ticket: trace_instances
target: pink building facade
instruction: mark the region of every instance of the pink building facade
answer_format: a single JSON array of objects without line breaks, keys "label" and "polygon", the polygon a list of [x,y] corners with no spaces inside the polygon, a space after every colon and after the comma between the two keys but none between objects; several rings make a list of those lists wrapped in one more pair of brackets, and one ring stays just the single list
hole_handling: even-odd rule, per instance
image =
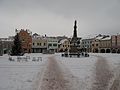
[{"label": "pink building facade", "polygon": [[120,34],[118,35],[112,35],[111,38],[111,47],[112,53],[120,53]]}]

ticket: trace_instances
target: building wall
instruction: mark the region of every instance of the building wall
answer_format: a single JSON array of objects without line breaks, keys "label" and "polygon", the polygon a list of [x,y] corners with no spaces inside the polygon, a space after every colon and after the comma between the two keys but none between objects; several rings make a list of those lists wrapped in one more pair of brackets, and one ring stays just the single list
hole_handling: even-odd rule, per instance
[{"label": "building wall", "polygon": [[13,44],[13,41],[3,41],[3,52],[4,54],[9,53],[12,48]]},{"label": "building wall", "polygon": [[100,48],[111,48],[111,40],[101,40],[100,43]]},{"label": "building wall", "polygon": [[16,32],[19,34],[22,46],[23,51],[26,53],[31,53],[32,51],[32,38],[28,30],[21,29],[19,32]]},{"label": "building wall", "polygon": [[111,51],[111,39],[107,39],[109,40],[100,40],[100,53],[110,53]]},{"label": "building wall", "polygon": [[111,40],[111,44],[112,42],[111,46],[112,52],[115,53],[120,53],[120,35],[112,35]]},{"label": "building wall", "polygon": [[1,39],[0,41],[0,56],[4,55],[3,54],[3,47]]},{"label": "building wall", "polygon": [[9,53],[12,48],[13,44],[13,39],[5,38],[1,38],[0,41],[0,54],[2,54],[0,55]]},{"label": "building wall", "polygon": [[116,37],[118,36],[114,35],[111,37],[112,41],[112,48],[116,48],[117,46],[117,38]]},{"label": "building wall", "polygon": [[43,53],[46,49],[47,51],[47,39],[46,38],[38,37],[34,37],[36,38],[32,38],[32,52],[35,53]]},{"label": "building wall", "polygon": [[114,35],[111,37],[112,41],[112,48],[120,48],[120,35]]},{"label": "building wall", "polygon": [[97,53],[110,53],[111,51],[111,36],[107,35],[99,35],[97,36],[96,36],[92,42],[92,52]]},{"label": "building wall", "polygon": [[92,41],[92,52],[95,53],[99,53],[100,51],[100,47],[99,49],[100,45],[100,41],[95,39]]},{"label": "building wall", "polygon": [[52,52],[58,52],[58,39],[56,38],[48,37],[47,40],[47,50],[51,51]]},{"label": "building wall", "polygon": [[84,49],[85,47],[87,52],[91,52],[92,50],[92,40],[94,39],[83,39],[81,43],[81,48],[83,48]]},{"label": "building wall", "polygon": [[61,40],[61,42],[59,44],[58,51],[62,52],[63,50],[63,52],[67,49],[69,52],[70,48],[70,41],[66,39],[65,39]]},{"label": "building wall", "polygon": [[117,42],[119,49],[120,47],[120,35],[117,35]]},{"label": "building wall", "polygon": [[54,37],[43,37],[39,35],[35,36],[33,36],[32,39],[32,52],[35,53],[53,53],[58,51],[58,39]]}]

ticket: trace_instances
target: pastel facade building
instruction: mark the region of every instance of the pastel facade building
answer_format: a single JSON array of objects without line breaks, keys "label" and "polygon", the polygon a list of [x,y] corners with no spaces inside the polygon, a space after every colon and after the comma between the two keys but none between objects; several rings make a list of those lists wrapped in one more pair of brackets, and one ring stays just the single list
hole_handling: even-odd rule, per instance
[{"label": "pastel facade building", "polygon": [[60,39],[58,50],[59,52],[63,52],[67,49],[69,52],[70,46],[70,40],[68,39],[62,39],[61,41]]},{"label": "pastel facade building", "polygon": [[114,53],[120,53],[120,34],[116,35],[112,35],[111,38],[111,51]]},{"label": "pastel facade building", "polygon": [[92,42],[92,52],[95,53],[99,53],[100,51],[100,39],[104,38],[101,36],[98,37],[95,37]]},{"label": "pastel facade building", "polygon": [[85,49],[83,48],[85,48],[87,52],[91,52],[92,50],[92,43],[93,39],[82,39],[81,42],[81,48]]},{"label": "pastel facade building", "polygon": [[21,46],[24,53],[31,53],[32,51],[32,36],[31,38],[32,32],[31,31],[27,29],[25,31],[24,29],[18,30],[16,28],[16,34],[17,32],[19,36],[21,41]]},{"label": "pastel facade building", "polygon": [[103,37],[100,41],[100,48],[99,46],[100,50],[100,53],[110,53],[111,51],[111,37],[109,36],[105,36],[107,37]]},{"label": "pastel facade building", "polygon": [[55,37],[47,37],[47,51],[52,52],[58,52],[58,39]]},{"label": "pastel facade building", "polygon": [[95,53],[110,53],[111,51],[111,36],[107,35],[99,35],[95,37],[92,42],[92,52]]},{"label": "pastel facade building", "polygon": [[14,38],[12,37],[8,37],[10,38],[0,38],[0,53],[1,55],[5,54],[10,53],[11,49],[12,49],[13,43]]},{"label": "pastel facade building", "polygon": [[42,53],[46,51],[47,49],[47,38],[39,36],[40,35],[35,35],[37,36],[33,36],[32,39],[32,52],[35,53]]}]

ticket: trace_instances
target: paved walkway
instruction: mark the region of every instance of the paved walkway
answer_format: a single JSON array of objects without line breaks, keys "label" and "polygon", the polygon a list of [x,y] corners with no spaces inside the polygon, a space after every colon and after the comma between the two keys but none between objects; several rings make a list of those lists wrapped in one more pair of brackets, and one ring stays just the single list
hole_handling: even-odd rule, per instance
[{"label": "paved walkway", "polygon": [[110,70],[109,64],[108,64],[106,59],[100,56],[97,56],[98,59],[95,65],[96,67],[95,76],[96,74],[95,79],[95,83],[93,83],[93,86],[91,90],[108,90],[108,86],[111,79],[113,75],[111,71]]},{"label": "paved walkway", "polygon": [[[67,69],[65,72],[66,67],[65,69],[64,65],[60,65],[62,64],[56,60],[55,59],[54,57],[50,57],[48,61],[48,64],[44,72],[44,74],[42,78],[41,84],[38,90],[81,90],[76,86],[73,84],[77,83],[76,85],[79,83],[75,81],[77,81],[77,80],[71,73],[70,75]],[[61,68],[64,67],[63,69]]]},{"label": "paved walkway", "polygon": [[[80,85],[78,80],[77,82],[77,78],[73,76],[65,66],[59,61],[55,60],[55,58],[53,57],[49,57],[49,59],[45,69],[44,70],[43,74],[41,78],[38,83],[39,83],[38,86],[40,86],[36,89],[34,90],[81,90]],[[89,90],[119,90],[120,84],[120,74],[116,77],[112,85],[111,84],[111,88],[107,87],[110,85],[111,79],[113,79],[113,73],[112,73],[109,65],[107,61],[104,57],[98,56],[96,57],[98,58],[96,63],[95,64],[95,71],[94,76],[95,74],[94,81],[94,82],[91,89]]]},{"label": "paved walkway", "polygon": [[115,74],[114,79],[110,88],[110,90],[120,90],[120,65],[119,65],[116,70]]}]

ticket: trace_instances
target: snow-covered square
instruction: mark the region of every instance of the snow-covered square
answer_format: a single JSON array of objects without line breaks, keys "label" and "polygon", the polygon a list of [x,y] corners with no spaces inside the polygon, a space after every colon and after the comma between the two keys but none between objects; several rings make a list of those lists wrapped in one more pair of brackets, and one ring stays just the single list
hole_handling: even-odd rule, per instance
[{"label": "snow-covered square", "polygon": [[[33,53],[31,54],[24,54],[19,61],[17,56],[12,56],[13,61],[10,61],[8,55],[0,56],[0,90],[119,90],[120,86],[119,87],[120,79],[120,55],[118,54],[110,54],[90,53],[90,57],[82,57],[78,58],[74,57],[71,58],[67,57],[61,57],[60,53],[48,55],[48,54]],[[26,62],[25,58],[26,56],[29,57]]]}]

